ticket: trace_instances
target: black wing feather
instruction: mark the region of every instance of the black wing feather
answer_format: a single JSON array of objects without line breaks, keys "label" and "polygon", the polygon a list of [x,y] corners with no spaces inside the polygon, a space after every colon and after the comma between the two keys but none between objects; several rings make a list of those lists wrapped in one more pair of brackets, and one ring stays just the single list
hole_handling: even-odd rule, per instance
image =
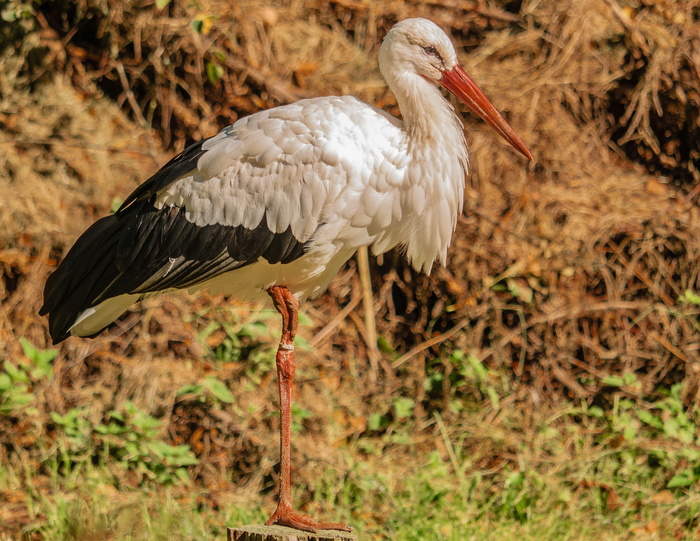
[{"label": "black wing feather", "polygon": [[55,272],[48,278],[44,291],[44,303],[39,313],[43,315],[49,314],[49,332],[55,344],[68,336],[68,330],[80,312],[92,305],[92,301],[106,285],[118,275],[118,270],[115,265],[109,266],[110,252],[114,252],[117,244],[115,233],[116,216],[108,216],[93,224],[78,240]]},{"label": "black wing feather", "polygon": [[188,288],[218,275],[252,263],[262,258],[271,263],[288,263],[302,256],[308,247],[309,241],[301,242],[294,237],[290,227],[282,233],[274,233],[268,229],[266,216],[255,229],[215,224],[200,226],[186,220],[186,209],[172,206],[159,209],[153,206],[150,195],[144,190],[143,198],[134,200],[117,214],[103,218],[91,226],[78,240],[68,253],[62,263],[48,279],[44,293],[44,304],[39,314],[49,314],[49,330],[55,344],[69,336],[70,329],[81,312],[110,298],[125,294],[143,295],[169,289]]}]

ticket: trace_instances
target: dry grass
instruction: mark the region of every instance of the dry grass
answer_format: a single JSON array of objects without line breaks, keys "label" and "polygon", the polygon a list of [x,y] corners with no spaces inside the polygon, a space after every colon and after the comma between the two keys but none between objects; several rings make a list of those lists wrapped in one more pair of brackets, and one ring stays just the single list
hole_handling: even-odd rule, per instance
[{"label": "dry grass", "polygon": [[[357,309],[324,325],[355,299],[359,286],[352,262],[331,287],[331,293],[306,307],[314,326],[304,332],[314,345],[303,370],[300,403],[315,415],[299,445],[305,454],[333,462],[341,461],[327,440],[354,440],[366,433],[369,414],[387,411],[389,397],[404,394],[417,400],[416,423],[428,441],[438,432],[430,412],[441,410],[449,426],[464,427],[465,419],[444,409],[453,388],[426,394],[423,383],[432,372],[450,372],[449,352],[459,348],[512,377],[511,404],[521,410],[570,399],[606,405],[612,396],[602,381],[606,375],[635,373],[642,386],[625,392],[634,399],[652,395],[657,387],[684,381],[685,402],[693,407],[700,393],[698,309],[677,300],[687,290],[700,290],[698,189],[700,70],[697,0],[663,2],[596,0],[522,3],[518,12],[506,11],[518,3],[429,3],[295,2],[262,5],[257,2],[174,2],[161,12],[148,3],[83,0],[66,12],[62,3],[43,3],[24,37],[5,50],[1,60],[0,289],[0,358],[20,359],[20,336],[43,348],[49,344],[44,322],[37,315],[45,275],[78,233],[188,141],[209,135],[243,115],[305,96],[350,92],[396,113],[396,103],[379,78],[375,58],[379,40],[397,19],[426,15],[447,28],[464,49],[464,65],[527,143],[538,162],[528,166],[473,117],[466,117],[472,172],[465,216],[461,219],[447,269],[435,269],[431,278],[416,275],[393,253],[373,265],[378,332],[405,358],[384,355],[377,367],[366,369],[365,328]],[[269,486],[274,445],[273,388],[266,373],[261,391],[245,388],[245,362],[216,365],[204,360],[197,335],[209,322],[246,320],[249,309],[206,310],[225,301],[204,295],[196,298],[176,296],[150,301],[93,341],[71,340],[61,345],[55,379],[43,391],[42,406],[34,417],[0,420],[5,457],[19,450],[33,457],[35,440],[50,431],[48,411],[65,412],[79,404],[94,403],[94,418],[129,399],[167,420],[170,440],[190,443],[202,459],[198,477],[207,488],[223,483],[222,470],[233,471],[234,481]],[[239,403],[256,411],[227,414],[175,398],[178,387],[211,372],[230,384]],[[477,437],[466,442],[483,457],[512,455]],[[206,80],[208,62],[225,68],[219,83]],[[32,436],[23,443],[11,435],[29,427]],[[190,29],[196,19],[204,25],[202,34]],[[225,337],[220,331],[209,339],[210,346]],[[182,317],[197,309],[201,318]]]}]

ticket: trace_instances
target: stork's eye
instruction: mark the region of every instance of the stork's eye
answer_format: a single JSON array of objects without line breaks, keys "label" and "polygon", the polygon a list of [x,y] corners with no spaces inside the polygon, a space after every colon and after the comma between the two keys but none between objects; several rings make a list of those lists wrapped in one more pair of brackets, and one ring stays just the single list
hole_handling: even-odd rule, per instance
[{"label": "stork's eye", "polygon": [[426,54],[437,57],[438,59],[442,60],[440,55],[437,50],[434,46],[428,46],[423,48]]},{"label": "stork's eye", "polygon": [[428,55],[433,57],[438,60],[439,64],[444,67],[444,61],[442,57],[435,47],[433,46],[425,46],[427,47],[423,47],[424,52]]}]

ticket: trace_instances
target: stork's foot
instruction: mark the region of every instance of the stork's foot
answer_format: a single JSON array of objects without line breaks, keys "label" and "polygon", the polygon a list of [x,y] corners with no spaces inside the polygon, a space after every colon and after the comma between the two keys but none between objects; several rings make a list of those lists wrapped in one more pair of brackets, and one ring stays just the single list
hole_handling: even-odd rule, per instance
[{"label": "stork's foot", "polygon": [[325,523],[317,521],[308,516],[297,514],[290,506],[280,503],[274,513],[265,524],[270,525],[277,524],[301,530],[315,533],[321,530],[337,530],[350,532],[354,529],[351,526],[339,523]]}]

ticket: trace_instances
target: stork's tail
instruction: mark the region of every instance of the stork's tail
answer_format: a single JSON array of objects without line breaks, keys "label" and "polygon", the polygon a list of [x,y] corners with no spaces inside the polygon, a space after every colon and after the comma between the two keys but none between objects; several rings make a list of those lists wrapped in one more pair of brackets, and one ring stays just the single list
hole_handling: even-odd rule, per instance
[{"label": "stork's tail", "polygon": [[117,215],[111,215],[97,221],[80,237],[59,266],[48,279],[44,291],[44,303],[38,314],[49,316],[49,332],[54,344],[61,342],[71,334],[83,336],[94,336],[126,310],[139,296],[125,295],[104,301],[99,298],[119,274],[116,262],[118,235],[122,228]]}]

